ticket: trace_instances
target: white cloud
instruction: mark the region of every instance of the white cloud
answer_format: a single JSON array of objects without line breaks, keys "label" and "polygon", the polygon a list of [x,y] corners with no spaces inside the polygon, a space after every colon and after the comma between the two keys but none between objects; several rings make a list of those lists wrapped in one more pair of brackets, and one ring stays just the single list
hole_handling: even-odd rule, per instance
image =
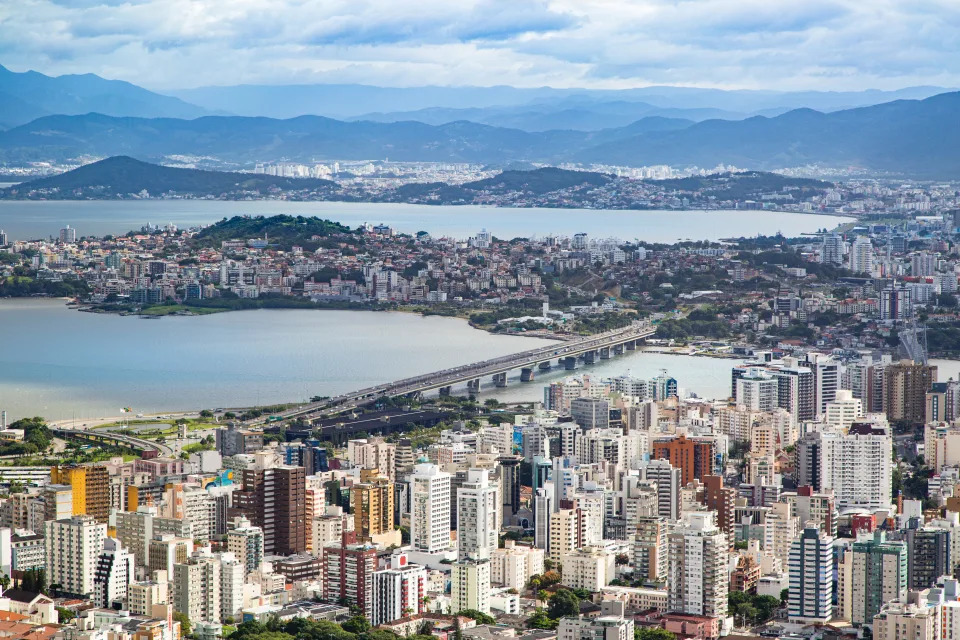
[{"label": "white cloud", "polygon": [[960,3],[955,0],[508,0],[262,0],[155,0],[125,1],[26,0],[0,3],[0,63],[17,70],[36,69],[50,74],[92,72],[160,89],[212,84],[342,82],[412,86],[425,84],[542,86],[612,88],[664,84],[770,89],[832,89],[893,88],[915,84],[960,85]]}]

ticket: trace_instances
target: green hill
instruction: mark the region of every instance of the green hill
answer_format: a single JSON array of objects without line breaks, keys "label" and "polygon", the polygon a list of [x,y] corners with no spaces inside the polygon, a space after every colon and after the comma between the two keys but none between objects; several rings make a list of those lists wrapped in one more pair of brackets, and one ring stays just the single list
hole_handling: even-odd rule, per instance
[{"label": "green hill", "polygon": [[601,186],[607,183],[612,179],[609,175],[593,172],[566,170],[554,167],[547,167],[529,171],[505,171],[493,177],[463,184],[461,188],[471,191],[486,191],[494,193],[505,193],[519,191],[539,195],[563,189],[579,186]]},{"label": "green hill", "polygon": [[271,217],[259,216],[236,216],[222,220],[200,231],[195,237],[195,242],[201,246],[210,246],[219,247],[221,242],[225,240],[259,238],[267,237],[271,245],[286,249],[294,245],[316,248],[317,242],[311,240],[314,236],[325,237],[337,233],[354,233],[350,228],[339,223],[315,217],[276,215]]},{"label": "green hill", "polygon": [[143,162],[127,156],[116,156],[80,167],[62,174],[30,181],[0,191],[0,198],[23,198],[42,197],[46,199],[110,198],[127,196],[145,191],[152,196],[169,193],[198,196],[216,196],[255,191],[262,193],[277,190],[313,190],[338,187],[335,182],[320,179],[288,178],[256,174],[221,172],[167,167]]}]

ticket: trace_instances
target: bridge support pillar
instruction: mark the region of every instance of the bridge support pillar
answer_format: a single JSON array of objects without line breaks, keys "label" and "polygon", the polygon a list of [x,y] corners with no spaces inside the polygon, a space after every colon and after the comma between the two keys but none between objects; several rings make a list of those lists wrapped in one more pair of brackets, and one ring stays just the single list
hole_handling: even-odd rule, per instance
[{"label": "bridge support pillar", "polygon": [[538,368],[542,371],[549,371],[551,368],[551,363],[548,359],[548,361],[542,362],[538,364]]},{"label": "bridge support pillar", "polygon": [[468,394],[472,397],[478,395],[480,390],[480,379],[467,380]]},{"label": "bridge support pillar", "polygon": [[624,343],[623,345],[627,351],[632,351],[636,349],[636,341],[632,340]]},{"label": "bridge support pillar", "polygon": [[588,351],[583,354],[585,363],[589,365],[595,364],[597,359],[598,351]]},{"label": "bridge support pillar", "polygon": [[535,372],[534,368],[530,367],[521,369],[521,382],[530,382],[534,381],[535,377]]},{"label": "bridge support pillar", "polygon": [[507,387],[507,376],[506,371],[502,373],[494,374],[493,379],[495,386],[499,388]]},{"label": "bridge support pillar", "polygon": [[566,371],[567,370],[575,370],[577,362],[577,357],[571,356],[561,360]]},{"label": "bridge support pillar", "polygon": [[446,387],[441,387],[439,390],[439,395],[442,396],[450,396],[451,394],[451,386],[444,386]]},{"label": "bridge support pillar", "polygon": [[599,349],[599,358],[602,360],[606,360],[611,358],[610,347],[603,347]]},{"label": "bridge support pillar", "polygon": [[612,354],[615,355],[622,355],[624,351],[624,346],[622,345],[614,345],[612,348]]}]

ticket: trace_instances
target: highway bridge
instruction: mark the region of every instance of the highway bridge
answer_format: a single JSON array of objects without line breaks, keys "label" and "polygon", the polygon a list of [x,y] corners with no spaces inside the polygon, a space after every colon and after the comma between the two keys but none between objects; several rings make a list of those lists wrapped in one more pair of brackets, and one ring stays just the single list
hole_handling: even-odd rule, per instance
[{"label": "highway bridge", "polygon": [[[630,326],[576,340],[556,343],[544,347],[391,382],[290,409],[275,415],[282,419],[297,418],[318,419],[363,405],[381,398],[420,394],[436,390],[442,395],[449,395],[454,385],[466,383],[469,394],[474,395],[479,392],[481,379],[489,375],[497,387],[504,387],[507,383],[507,376],[510,371],[520,370],[522,382],[533,382],[536,372],[549,370],[555,365],[574,371],[579,360],[589,365],[635,349],[637,345],[655,333],[656,327],[648,323],[634,322]],[[250,425],[265,422],[264,417],[246,423]]]},{"label": "highway bridge", "polygon": [[69,440],[80,440],[95,443],[109,443],[128,447],[137,451],[156,451],[159,456],[167,457],[173,455],[173,449],[166,445],[149,440],[105,430],[70,429],[61,427],[50,427],[53,434],[58,437]]}]

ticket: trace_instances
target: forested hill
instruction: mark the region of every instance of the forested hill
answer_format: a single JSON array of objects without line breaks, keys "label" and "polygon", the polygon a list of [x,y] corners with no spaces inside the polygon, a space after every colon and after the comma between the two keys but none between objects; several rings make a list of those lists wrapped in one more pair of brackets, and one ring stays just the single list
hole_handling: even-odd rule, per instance
[{"label": "forested hill", "polygon": [[236,216],[222,220],[200,231],[195,237],[195,242],[201,246],[210,246],[219,247],[222,241],[240,239],[267,238],[270,244],[286,248],[293,245],[310,246],[312,237],[326,237],[336,233],[347,234],[354,233],[350,228],[339,223],[315,217],[276,215],[271,217],[259,216]]},{"label": "forested hill", "polygon": [[105,199],[125,197],[146,191],[148,195],[172,194],[196,196],[253,193],[265,194],[275,190],[313,190],[337,187],[335,182],[320,179],[279,177],[260,174],[221,172],[169,167],[143,162],[127,156],[116,156],[83,166],[68,172],[19,184],[0,191],[0,198],[82,199],[86,198]]}]

